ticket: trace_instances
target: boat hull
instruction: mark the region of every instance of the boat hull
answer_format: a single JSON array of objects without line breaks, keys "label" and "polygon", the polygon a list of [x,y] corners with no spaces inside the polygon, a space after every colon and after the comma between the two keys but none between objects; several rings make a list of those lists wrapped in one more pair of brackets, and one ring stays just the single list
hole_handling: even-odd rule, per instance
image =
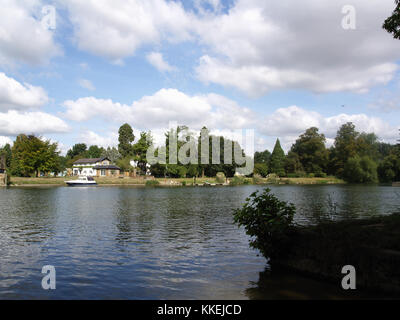
[{"label": "boat hull", "polygon": [[71,187],[87,186],[95,186],[98,184],[96,183],[80,183],[66,182],[67,185]]}]

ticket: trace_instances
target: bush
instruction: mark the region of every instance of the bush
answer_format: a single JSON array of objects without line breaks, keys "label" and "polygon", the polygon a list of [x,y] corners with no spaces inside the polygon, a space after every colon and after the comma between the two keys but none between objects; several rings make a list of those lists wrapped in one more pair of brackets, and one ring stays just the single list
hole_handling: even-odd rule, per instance
[{"label": "bush", "polygon": [[146,182],[146,186],[156,186],[160,184],[158,180],[147,180]]},{"label": "bush", "polygon": [[256,163],[254,166],[254,174],[257,174],[263,177],[266,177],[268,174],[268,165],[264,163]]},{"label": "bush", "polygon": [[225,183],[226,181],[226,177],[224,173],[222,172],[218,172],[216,175],[216,182],[219,183]]},{"label": "bush", "polygon": [[262,176],[258,174],[254,174],[253,177],[253,184],[263,184],[264,180],[263,182]]},{"label": "bush", "polygon": [[377,166],[375,162],[370,158],[366,156],[362,157],[362,158],[356,156],[349,159],[346,163],[344,167],[344,178],[347,182],[354,183],[374,183],[378,181],[377,172]]},{"label": "bush", "polygon": [[240,185],[246,185],[250,184],[250,180],[249,180],[242,176],[234,176],[231,181],[230,184],[231,185],[235,186]]},{"label": "bush", "polygon": [[234,222],[240,226],[244,226],[247,235],[251,236],[250,246],[259,250],[266,257],[270,258],[276,255],[276,248],[279,244],[280,249],[288,239],[288,234],[292,227],[293,219],[295,212],[295,208],[293,204],[289,204],[280,200],[270,193],[271,189],[266,188],[261,195],[258,191],[251,194],[242,208],[234,210]]}]

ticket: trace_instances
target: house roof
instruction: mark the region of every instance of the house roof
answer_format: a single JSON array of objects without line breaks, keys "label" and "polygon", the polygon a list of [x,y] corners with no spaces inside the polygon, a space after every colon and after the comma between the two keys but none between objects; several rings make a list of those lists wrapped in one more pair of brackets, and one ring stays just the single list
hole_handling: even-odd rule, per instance
[{"label": "house roof", "polygon": [[98,170],[121,170],[118,166],[112,165],[99,165],[94,167],[93,168],[93,169]]},{"label": "house roof", "polygon": [[106,159],[110,161],[107,157],[102,157],[104,158],[86,158],[80,159],[74,162],[73,164],[94,164],[98,162],[100,162],[106,160]]}]

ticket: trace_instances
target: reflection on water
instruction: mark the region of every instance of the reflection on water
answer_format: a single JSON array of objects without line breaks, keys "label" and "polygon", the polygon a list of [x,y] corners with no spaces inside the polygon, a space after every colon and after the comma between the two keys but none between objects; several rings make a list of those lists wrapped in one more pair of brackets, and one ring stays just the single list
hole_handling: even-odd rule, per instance
[{"label": "reflection on water", "polygon": [[[342,293],[334,286],[291,275],[266,272],[267,261],[248,246],[248,237],[232,223],[232,210],[240,206],[248,195],[260,187],[252,186],[230,188],[134,188],[124,187],[102,188],[22,188],[0,189],[0,299],[18,298],[41,299],[53,298],[68,299],[195,299],[328,298],[340,297]],[[399,199],[394,188],[373,186],[274,186],[272,191],[280,198],[293,202],[297,208],[296,221],[300,223],[315,223],[324,219],[356,218],[399,211]],[[57,273],[57,289],[53,291],[41,290],[42,265],[55,265]]]}]

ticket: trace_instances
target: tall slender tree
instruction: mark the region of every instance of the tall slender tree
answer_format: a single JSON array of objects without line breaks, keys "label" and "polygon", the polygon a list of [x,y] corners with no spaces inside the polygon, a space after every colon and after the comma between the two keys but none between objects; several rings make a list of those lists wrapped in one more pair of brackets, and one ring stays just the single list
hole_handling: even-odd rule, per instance
[{"label": "tall slender tree", "polygon": [[127,123],[126,123],[119,128],[119,141],[118,150],[121,155],[123,158],[128,156],[132,154],[132,144],[135,139],[135,136],[134,136],[132,127]]},{"label": "tall slender tree", "polygon": [[285,163],[285,154],[281,146],[279,139],[277,139],[272,153],[270,158],[269,169],[271,173],[275,173],[279,176],[283,176],[285,175],[285,171],[284,167]]}]

